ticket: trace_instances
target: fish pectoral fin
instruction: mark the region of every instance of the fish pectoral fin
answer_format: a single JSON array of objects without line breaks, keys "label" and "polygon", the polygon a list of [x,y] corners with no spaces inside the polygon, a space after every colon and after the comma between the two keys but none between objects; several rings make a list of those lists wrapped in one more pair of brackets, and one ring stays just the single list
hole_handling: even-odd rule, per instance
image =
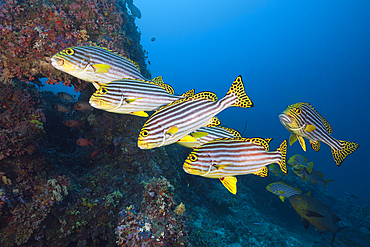
[{"label": "fish pectoral fin", "polygon": [[137,100],[141,99],[143,98],[137,98],[133,99],[125,99],[125,103],[126,102],[129,104]]},{"label": "fish pectoral fin", "polygon": [[232,164],[224,164],[222,165],[212,165],[216,168],[218,169],[216,170],[220,170],[223,169],[228,166]]},{"label": "fish pectoral fin", "polygon": [[310,197],[311,195],[311,191],[309,191],[309,192],[304,195],[306,195]]},{"label": "fish pectoral fin", "polygon": [[223,177],[221,178],[220,179],[220,180],[225,187],[233,194],[236,194],[237,192],[237,186],[236,188],[237,179],[234,177]]},{"label": "fish pectoral fin", "polygon": [[265,167],[263,167],[258,171],[254,173],[256,175],[262,177],[266,177],[268,174],[268,168],[264,166]]},{"label": "fish pectoral fin", "polygon": [[286,197],[280,196],[279,197],[282,202],[284,202],[285,198]]},{"label": "fish pectoral fin", "polygon": [[289,144],[290,146],[295,142],[297,141],[297,136],[295,134],[291,134],[289,140]]},{"label": "fish pectoral fin", "polygon": [[303,150],[306,152],[306,146],[304,138],[300,136],[297,136],[299,142]]},{"label": "fish pectoral fin", "polygon": [[149,116],[146,112],[142,111],[138,111],[136,112],[131,112],[132,116],[133,115],[144,117],[148,117]]},{"label": "fish pectoral fin", "polygon": [[209,133],[200,131],[198,132],[194,132],[191,134],[193,137],[199,139],[197,138],[201,138],[204,137],[208,135],[208,134]]},{"label": "fish pectoral fin", "polygon": [[320,218],[324,217],[324,216],[316,212],[309,210],[304,210],[303,212],[305,216],[310,217],[320,217]]},{"label": "fish pectoral fin", "polygon": [[166,134],[168,134],[172,136],[173,135],[177,133],[179,129],[177,126],[173,126],[168,130],[167,129]]},{"label": "fish pectoral fin", "polygon": [[307,172],[310,174],[312,173],[313,167],[313,162],[310,162],[308,163],[309,167],[306,167]]},{"label": "fish pectoral fin", "polygon": [[314,141],[310,140],[310,142],[312,149],[316,151],[317,153],[320,149],[320,142],[318,141]]},{"label": "fish pectoral fin", "polygon": [[108,72],[111,66],[106,64],[95,64],[91,66],[93,67],[95,72],[98,73],[104,73]]},{"label": "fish pectoral fin", "polygon": [[309,221],[302,217],[301,216],[301,220],[305,229],[307,230],[309,226]]},{"label": "fish pectoral fin", "polygon": [[309,132],[311,132],[315,130],[317,128],[313,125],[307,124],[305,129],[304,130],[304,131]]},{"label": "fish pectoral fin", "polygon": [[197,140],[197,139],[189,135],[186,135],[186,136],[182,138],[179,140],[177,141],[180,142],[196,142]]}]

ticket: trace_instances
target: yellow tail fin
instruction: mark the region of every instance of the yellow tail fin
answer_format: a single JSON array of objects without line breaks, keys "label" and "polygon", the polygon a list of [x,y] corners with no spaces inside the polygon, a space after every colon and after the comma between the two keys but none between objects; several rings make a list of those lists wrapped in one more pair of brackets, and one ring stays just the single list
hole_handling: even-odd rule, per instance
[{"label": "yellow tail fin", "polygon": [[279,148],[276,150],[280,152],[282,156],[280,161],[278,163],[281,169],[284,173],[287,173],[286,161],[287,147],[287,140],[284,140],[281,144]]},{"label": "yellow tail fin", "polygon": [[356,151],[359,146],[359,144],[351,142],[340,140],[338,141],[342,144],[342,148],[339,150],[337,150],[331,149],[333,156],[334,159],[337,165],[337,166],[341,166],[341,164],[347,156],[355,151]]},{"label": "yellow tail fin", "polygon": [[235,80],[227,93],[227,95],[231,94],[238,98],[237,99],[234,104],[231,105],[234,106],[245,108],[249,108],[254,106],[254,104],[253,103],[245,92],[244,83],[243,85],[242,77],[240,76],[238,76]]}]

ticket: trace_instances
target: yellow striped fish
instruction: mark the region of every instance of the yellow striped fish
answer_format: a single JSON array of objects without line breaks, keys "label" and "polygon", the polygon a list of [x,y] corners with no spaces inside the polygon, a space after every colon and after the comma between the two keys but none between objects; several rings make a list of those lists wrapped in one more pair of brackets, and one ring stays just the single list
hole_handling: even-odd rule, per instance
[{"label": "yellow striped fish", "polygon": [[154,111],[164,105],[166,105],[176,100],[186,97],[194,95],[194,89],[180,96],[173,95],[174,91],[171,86],[162,82],[153,82],[126,78],[113,81],[101,86],[91,97],[89,103],[95,108],[111,112],[123,114],[130,114],[143,117],[148,117],[147,111]]},{"label": "yellow striped fish", "polygon": [[288,198],[294,195],[298,195],[302,194],[302,191],[298,188],[293,187],[285,183],[280,181],[281,182],[276,182],[269,184],[266,188],[267,190],[276,195],[279,196],[279,197],[282,202],[284,202],[285,198]]},{"label": "yellow striped fish", "polygon": [[100,84],[105,84],[111,81],[123,78],[128,78],[146,80],[148,80],[141,75],[138,64],[127,58],[105,48],[94,46],[83,46],[79,47],[70,47],[65,49],[54,55],[51,59],[51,63],[55,68],[85,81],[92,82],[94,86],[98,89]]},{"label": "yellow striped fish", "polygon": [[191,148],[195,148],[208,142],[216,139],[225,138],[242,138],[241,134],[236,130],[231,128],[228,128],[220,126],[205,126],[207,127],[202,127],[195,131],[190,133],[189,136],[194,137],[196,140],[192,142],[190,141],[183,141],[180,139],[177,143],[183,146]]},{"label": "yellow striped fish", "polygon": [[298,169],[306,168],[308,173],[311,173],[313,168],[313,162],[308,162],[308,160],[304,157],[301,155],[297,154],[291,157],[290,157],[287,163],[287,164],[291,166],[295,169],[300,170]]},{"label": "yellow striped fish", "polygon": [[252,138],[224,138],[209,142],[195,149],[188,156],[183,165],[183,169],[188,173],[193,175],[197,175],[210,178],[219,178],[222,183],[231,193],[236,194],[237,190],[236,186],[237,180],[234,176],[238,175],[253,174],[263,177],[267,176],[268,172],[267,165],[273,163],[278,163],[281,169],[285,173],[287,173],[286,162],[287,141],[285,139],[275,152],[269,152],[269,141],[272,139]]},{"label": "yellow striped fish", "polygon": [[231,106],[234,106],[246,108],[253,107],[253,104],[245,92],[241,76],[239,76],[233,83],[225,97],[217,101],[217,95],[211,92],[202,92],[190,97],[175,101],[168,105],[161,108],[150,117],[144,125],[139,135],[138,142],[138,146],[142,149],[149,149],[166,145],[177,142],[178,140],[194,142],[196,139],[188,135],[190,133],[208,124],[212,119],[216,115],[223,110]]},{"label": "yellow striped fish", "polygon": [[334,159],[337,165],[340,166],[343,161],[347,156],[355,151],[359,146],[358,144],[346,141],[338,140],[331,136],[332,129],[328,121],[321,116],[309,103],[297,103],[287,107],[287,109],[280,114],[279,118],[284,127],[286,127],[291,133],[289,143],[291,145],[298,139],[303,150],[306,151],[306,145],[303,137],[309,140],[312,148],[317,152],[320,150],[320,141],[330,146]]},{"label": "yellow striped fish", "polygon": [[292,171],[304,181],[309,180],[307,181],[311,181],[316,187],[317,182],[322,183],[326,189],[326,187],[327,183],[335,180],[331,179],[329,180],[323,179],[323,173],[319,172],[314,169],[313,168],[310,174],[305,167],[301,169],[295,169]]}]

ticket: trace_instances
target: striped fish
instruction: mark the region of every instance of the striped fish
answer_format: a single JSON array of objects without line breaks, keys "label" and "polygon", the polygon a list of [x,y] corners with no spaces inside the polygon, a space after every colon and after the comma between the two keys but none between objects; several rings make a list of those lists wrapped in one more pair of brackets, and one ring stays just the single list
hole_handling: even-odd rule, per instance
[{"label": "striped fish", "polygon": [[337,165],[340,166],[343,161],[347,156],[355,151],[359,146],[358,144],[346,141],[338,140],[331,136],[332,129],[328,121],[321,116],[309,103],[297,103],[287,107],[287,109],[280,114],[279,118],[284,127],[286,127],[291,133],[289,143],[291,145],[298,139],[303,150],[306,151],[306,145],[303,137],[309,140],[312,148],[317,152],[320,150],[320,141],[330,146],[334,159]]},{"label": "striped fish", "polygon": [[51,59],[51,63],[55,68],[85,81],[92,82],[96,89],[100,88],[98,84],[103,85],[111,81],[124,78],[128,78],[146,80],[148,80],[141,75],[138,64],[127,58],[105,48],[94,46],[83,46],[79,47],[70,47],[63,50],[54,55]]},{"label": "striped fish", "polygon": [[233,83],[225,97],[217,101],[217,95],[211,92],[202,92],[190,97],[179,100],[161,108],[152,115],[143,126],[138,139],[138,146],[142,149],[149,149],[174,143],[181,139],[182,141],[191,142],[195,142],[196,138],[189,136],[190,133],[208,124],[212,119],[216,115],[223,110],[231,106],[234,106],[246,108],[253,107],[253,104],[245,92],[241,76],[239,76]]},{"label": "striped fish", "polygon": [[299,194],[302,194],[302,191],[298,188],[296,188],[286,184],[286,183],[279,181],[281,182],[275,182],[270,184],[265,188],[269,191],[278,196],[283,203],[285,199],[285,198],[289,198],[291,196]]},{"label": "striped fish", "polygon": [[111,112],[123,114],[130,114],[143,117],[148,117],[147,111],[154,111],[164,105],[166,105],[176,100],[186,97],[194,95],[194,89],[180,96],[173,95],[174,91],[171,86],[162,82],[153,82],[126,78],[113,81],[101,86],[91,97],[89,103],[95,108]]},{"label": "striped fish", "polygon": [[189,136],[193,137],[197,140],[193,142],[189,141],[183,141],[180,139],[177,143],[183,146],[191,148],[195,148],[208,142],[216,139],[225,138],[242,138],[241,134],[236,130],[234,129],[218,126],[208,126],[206,127],[202,127],[195,131],[190,133]]},{"label": "striped fish", "polygon": [[308,160],[304,157],[301,155],[297,154],[291,157],[290,157],[287,163],[287,164],[291,166],[295,169],[300,170],[298,169],[306,168],[308,173],[311,173],[313,168],[313,162],[309,162],[308,164]]},{"label": "striped fish", "polygon": [[236,194],[237,190],[236,186],[237,180],[234,176],[238,175],[253,174],[263,177],[267,176],[268,172],[267,165],[273,163],[278,163],[284,173],[287,173],[286,162],[287,141],[285,139],[275,152],[269,152],[269,143],[265,139],[259,138],[222,138],[207,143],[195,149],[188,156],[183,165],[185,172],[193,175],[197,175],[210,178],[219,178],[222,183],[231,193]]},{"label": "striped fish", "polygon": [[292,171],[304,181],[309,180],[307,181],[311,181],[315,186],[318,182],[323,184],[325,188],[328,182],[334,181],[333,179],[329,180],[327,180],[323,179],[323,173],[319,172],[314,169],[313,168],[311,173],[308,172],[306,168],[301,168],[303,169],[295,169]]}]

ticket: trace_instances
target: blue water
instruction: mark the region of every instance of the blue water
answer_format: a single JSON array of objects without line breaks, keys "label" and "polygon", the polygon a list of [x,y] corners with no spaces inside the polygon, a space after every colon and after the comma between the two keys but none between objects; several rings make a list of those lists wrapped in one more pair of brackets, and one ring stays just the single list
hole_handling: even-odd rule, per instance
[{"label": "blue water", "polygon": [[135,5],[141,10],[142,18],[135,21],[142,33],[142,45],[148,52],[149,68],[154,76],[163,76],[165,81],[174,87],[176,93],[180,94],[192,88],[198,91],[213,91],[220,97],[224,96],[234,79],[241,73],[248,94],[256,106],[251,109],[230,108],[218,115],[223,123],[242,132],[247,121],[247,129],[243,136],[254,137],[272,137],[271,150],[276,149],[284,139],[289,138],[289,132],[280,124],[278,116],[288,105],[298,102],[309,102],[332,125],[334,138],[360,143],[360,148],[348,157],[339,169],[335,164],[329,147],[323,144],[318,154],[309,147],[305,154],[297,142],[288,149],[288,157],[298,153],[314,162],[314,168],[324,173],[325,178],[336,180],[328,184],[327,189],[340,197],[346,197],[344,191],[351,192],[360,198],[353,203],[360,204],[370,204],[370,168],[368,158],[369,146],[370,108],[369,104],[370,80],[370,22],[369,18],[370,2],[341,0],[329,1],[248,1],[242,0],[224,1],[196,0],[178,1],[150,1],[136,0]]}]

